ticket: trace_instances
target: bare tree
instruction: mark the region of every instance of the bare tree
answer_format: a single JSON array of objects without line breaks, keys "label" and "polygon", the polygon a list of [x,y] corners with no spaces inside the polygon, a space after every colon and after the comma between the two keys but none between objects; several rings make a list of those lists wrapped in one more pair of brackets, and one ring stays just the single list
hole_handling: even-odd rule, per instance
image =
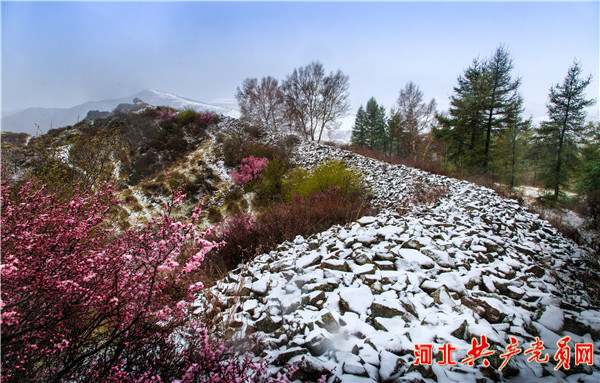
[{"label": "bare tree", "polygon": [[284,98],[287,118],[291,126],[298,130],[306,137],[320,142],[324,129],[332,130],[336,128],[336,120],[346,115],[350,108],[348,100],[349,77],[344,75],[340,70],[325,77],[325,72],[322,64],[318,62],[314,62],[304,67],[295,69],[282,84],[281,88]]},{"label": "bare tree", "polygon": [[249,78],[245,79],[242,85],[242,89],[237,88],[236,98],[240,108],[242,116],[242,120],[265,128],[276,132],[283,122],[283,98],[277,80],[269,76],[261,78],[260,84],[256,78]]},{"label": "bare tree", "polygon": [[421,143],[423,135],[434,119],[436,104],[433,99],[428,103],[424,102],[423,98],[423,94],[419,87],[411,81],[407,83],[400,93],[397,104],[396,116],[392,118],[398,122],[399,130],[403,132],[402,137],[404,142],[397,142],[397,145],[404,146],[404,152],[415,161],[417,158],[417,153],[421,153],[423,159],[427,155],[428,145],[422,148],[419,147]]}]

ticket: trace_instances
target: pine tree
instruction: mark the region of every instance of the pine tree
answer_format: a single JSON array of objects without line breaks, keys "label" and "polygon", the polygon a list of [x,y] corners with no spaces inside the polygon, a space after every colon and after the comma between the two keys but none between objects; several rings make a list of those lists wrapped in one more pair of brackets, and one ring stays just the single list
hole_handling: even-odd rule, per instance
[{"label": "pine tree", "polygon": [[472,64],[458,79],[458,86],[454,88],[454,94],[451,98],[449,115],[437,117],[441,127],[433,131],[435,138],[446,142],[449,159],[468,173],[489,173],[491,160],[497,154],[494,147],[507,129],[514,125],[521,117],[523,100],[518,91],[520,84],[520,79],[514,79],[510,73],[513,67],[511,58],[505,48],[500,46],[490,59],[482,61],[475,59]]},{"label": "pine tree", "polygon": [[379,105],[373,96],[367,103],[366,108],[362,106],[358,110],[353,129],[351,141],[352,145],[362,147],[366,147],[373,150],[378,150],[386,152],[389,150],[389,137],[388,133],[385,108]]},{"label": "pine tree", "polygon": [[524,163],[526,151],[528,147],[530,136],[529,134],[532,121],[519,119],[508,125],[498,138],[498,142],[496,146],[496,155],[492,160],[490,167],[494,169],[494,173],[498,179],[507,184],[510,190],[519,184],[519,179],[525,169]]},{"label": "pine tree", "polygon": [[569,169],[577,150],[577,144],[584,142],[589,130],[584,123],[586,116],[585,108],[594,104],[595,100],[585,98],[585,90],[591,81],[591,75],[586,78],[581,78],[582,71],[579,62],[575,61],[569,69],[563,83],[554,85],[550,88],[549,101],[547,105],[549,121],[543,122],[537,132],[543,146],[547,151],[547,157],[550,161],[546,165],[544,176],[547,186],[554,190],[554,199],[558,199],[560,187],[566,185],[569,179]]},{"label": "pine tree", "polygon": [[379,105],[373,96],[367,103],[366,110],[366,123],[369,134],[368,142],[371,149],[387,152],[388,151],[389,141],[387,130],[386,115],[385,108]]},{"label": "pine tree", "polygon": [[361,105],[358,111],[356,116],[354,125],[352,129],[351,144],[352,146],[363,147],[367,146],[367,136],[366,117],[366,113],[362,105]]},{"label": "pine tree", "polygon": [[394,153],[398,156],[406,157],[407,153],[403,150],[406,149],[403,143],[406,137],[406,133],[404,130],[405,126],[401,122],[401,118],[400,114],[395,111],[395,109],[391,109],[390,114],[387,120],[387,127],[388,135],[389,139],[390,153]]},{"label": "pine tree", "polygon": [[591,134],[591,139],[582,149],[581,164],[580,171],[578,175],[578,191],[585,196],[585,204],[587,208],[587,215],[592,218],[592,224],[596,229],[600,229],[600,122],[598,122],[588,124],[588,128]]},{"label": "pine tree", "polygon": [[435,139],[445,142],[447,159],[469,172],[482,163],[482,153],[483,137],[481,128],[484,124],[484,105],[486,81],[486,71],[483,63],[476,59],[472,63],[458,79],[458,84],[454,89],[454,94],[451,98],[449,111],[448,115],[438,115],[437,118],[440,126],[432,131]]},{"label": "pine tree", "polygon": [[486,75],[486,84],[485,88],[486,94],[486,98],[484,106],[486,120],[485,123],[485,142],[483,160],[483,172],[487,174],[489,172],[490,152],[490,147],[492,143],[492,132],[501,132],[505,130],[518,119],[523,110],[523,100],[518,91],[520,84],[520,78],[513,79],[510,73],[513,67],[512,60],[504,47],[500,46],[495,52],[493,56],[485,65]]}]

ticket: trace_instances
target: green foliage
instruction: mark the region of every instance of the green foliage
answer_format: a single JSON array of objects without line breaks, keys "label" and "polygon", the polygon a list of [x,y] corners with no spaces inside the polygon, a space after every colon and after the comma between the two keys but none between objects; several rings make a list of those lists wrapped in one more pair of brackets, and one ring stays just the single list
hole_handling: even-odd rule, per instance
[{"label": "green foliage", "polygon": [[367,147],[367,139],[368,133],[366,123],[366,113],[363,106],[361,105],[358,110],[356,116],[354,125],[352,129],[351,142],[351,146],[363,147]]},{"label": "green foliage", "polygon": [[494,150],[496,154],[492,160],[490,167],[495,178],[508,186],[510,190],[519,185],[526,168],[526,150],[530,148],[529,144],[531,139],[529,132],[531,124],[531,119],[527,121],[511,126],[499,135],[495,143]]},{"label": "green foliage", "polygon": [[255,206],[264,206],[276,202],[282,202],[286,194],[286,184],[284,178],[289,166],[281,157],[277,156],[271,159],[262,174],[262,178],[257,187],[254,202]]},{"label": "green foliage", "polygon": [[389,137],[388,133],[385,108],[377,103],[374,97],[368,100],[365,110],[361,105],[357,113],[354,126],[352,132],[352,136],[351,141],[352,145],[360,147],[366,147],[370,149],[380,150],[384,152],[388,152],[389,142]]},{"label": "green foliage", "polygon": [[455,164],[464,171],[468,173],[474,173],[481,165],[483,157],[483,145],[484,141],[483,132],[479,127],[483,126],[484,117],[482,108],[485,91],[485,65],[476,59],[473,62],[458,79],[458,84],[454,89],[454,95],[451,97],[449,115],[437,115],[438,126],[433,129],[434,138],[444,142],[446,146],[446,159]]},{"label": "green foliage", "polygon": [[568,184],[577,162],[577,145],[585,141],[585,137],[589,132],[589,126],[584,125],[586,115],[585,108],[595,103],[593,99],[585,100],[585,90],[591,81],[591,76],[581,78],[582,69],[577,61],[568,70],[567,75],[562,84],[553,85],[550,90],[549,101],[547,105],[549,121],[542,123],[537,132],[540,139],[539,149],[546,150],[542,158],[548,161],[542,164],[542,176],[546,186],[554,189],[554,197],[558,199],[560,187]]},{"label": "green foliage", "polygon": [[358,172],[348,169],[342,161],[336,160],[327,160],[311,170],[307,171],[296,169],[290,174],[286,200],[291,201],[296,194],[302,197],[307,197],[313,194],[320,193],[324,193],[333,188],[337,188],[340,196],[352,196],[350,195],[364,196],[366,192],[361,176]]},{"label": "green foliage", "polygon": [[178,113],[177,120],[178,124],[183,125],[185,125],[190,124],[195,122],[200,118],[201,114],[194,110],[190,108],[185,108]]},{"label": "green foliage", "polygon": [[448,116],[438,116],[439,127],[434,130],[434,138],[446,142],[447,159],[455,163],[467,174],[491,174],[492,160],[496,157],[506,154],[496,150],[507,129],[513,129],[522,123],[521,116],[523,99],[519,93],[520,79],[512,77],[511,72],[513,68],[511,59],[507,51],[501,45],[491,58],[484,61],[474,60],[472,64],[458,79],[458,84],[454,89]]},{"label": "green foliage", "polygon": [[[595,227],[600,227],[600,123],[597,122],[593,140],[587,145],[582,150],[581,170],[578,176],[578,182],[577,184],[579,192],[585,196],[585,205],[587,209],[587,215],[593,218]],[[592,124],[589,129],[594,129]]]}]

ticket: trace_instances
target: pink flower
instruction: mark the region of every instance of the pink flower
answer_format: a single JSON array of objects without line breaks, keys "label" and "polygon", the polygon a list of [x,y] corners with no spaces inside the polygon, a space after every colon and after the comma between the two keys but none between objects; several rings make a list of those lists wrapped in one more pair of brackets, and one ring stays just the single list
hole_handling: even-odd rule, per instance
[{"label": "pink flower", "polygon": [[261,179],[263,170],[267,167],[268,162],[268,158],[259,158],[252,156],[250,156],[245,158],[241,161],[239,173],[235,171],[231,171],[230,173],[236,185],[244,185],[253,180],[257,181]]}]

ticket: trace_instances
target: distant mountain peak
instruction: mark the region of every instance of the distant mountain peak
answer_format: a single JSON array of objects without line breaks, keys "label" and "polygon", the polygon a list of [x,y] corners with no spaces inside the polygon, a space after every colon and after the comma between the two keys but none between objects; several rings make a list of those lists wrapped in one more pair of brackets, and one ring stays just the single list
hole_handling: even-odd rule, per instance
[{"label": "distant mountain peak", "polygon": [[39,126],[42,133],[46,133],[51,127],[55,128],[72,125],[86,117],[90,111],[111,112],[119,105],[132,103],[136,100],[155,106],[168,106],[177,109],[191,108],[200,112],[211,111],[231,117],[237,118],[241,114],[230,104],[223,104],[217,105],[202,102],[179,96],[165,91],[150,89],[146,89],[132,95],[113,99],[98,101],[89,101],[70,108],[29,108],[13,114],[2,117],[2,131],[7,132],[36,134]]}]

